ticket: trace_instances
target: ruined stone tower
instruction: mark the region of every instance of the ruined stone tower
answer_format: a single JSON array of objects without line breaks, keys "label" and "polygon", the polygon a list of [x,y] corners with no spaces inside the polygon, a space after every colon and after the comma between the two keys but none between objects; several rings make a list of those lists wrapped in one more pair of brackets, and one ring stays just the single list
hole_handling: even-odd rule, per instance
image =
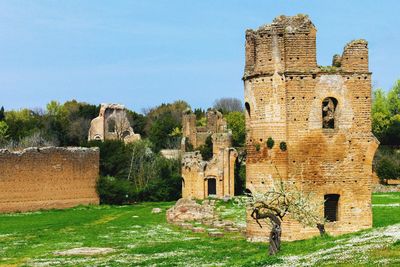
[{"label": "ruined stone tower", "polygon": [[[326,231],[331,234],[340,234],[372,227],[371,188],[372,161],[378,142],[371,132],[371,74],[368,68],[368,49],[366,40],[352,41],[345,46],[342,56],[335,56],[333,62],[334,66],[318,67],[316,60],[316,28],[306,15],[297,15],[292,17],[279,16],[272,23],[253,30],[246,30],[246,57],[244,78],[247,138],[246,136],[247,159],[246,167],[247,189],[252,192],[267,190],[276,180],[287,180],[306,192],[315,192],[316,196],[326,201],[321,211],[327,220]],[[305,228],[289,218],[283,221],[282,239],[287,240],[303,239],[318,234],[317,228]],[[268,227],[261,228],[249,217],[247,223],[247,235],[250,240],[268,240]],[[274,139],[274,146],[269,149],[266,143],[268,138]]]}]

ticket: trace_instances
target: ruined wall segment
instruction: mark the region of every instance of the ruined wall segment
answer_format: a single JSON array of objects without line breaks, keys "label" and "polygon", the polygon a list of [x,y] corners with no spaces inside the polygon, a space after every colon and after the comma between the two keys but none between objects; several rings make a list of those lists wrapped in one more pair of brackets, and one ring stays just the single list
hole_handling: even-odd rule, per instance
[{"label": "ruined wall segment", "polygon": [[0,150],[0,212],[30,211],[39,209],[66,208],[82,204],[99,204],[99,199],[96,190],[96,183],[99,173],[99,150],[96,148],[73,148],[47,147],[45,148],[29,148],[19,152],[11,152],[7,150]]},{"label": "ruined wall segment", "polygon": [[[256,30],[246,30],[246,64],[243,78],[244,82],[247,132],[246,141],[247,156],[246,169],[246,187],[251,191],[265,191],[280,179],[290,181],[306,192],[313,192],[322,200],[329,195],[339,195],[337,220],[327,223],[326,229],[331,234],[341,234],[372,227],[371,197],[372,161],[378,142],[371,132],[371,74],[368,68],[368,49],[366,40],[354,40],[345,46],[342,56],[335,57],[333,67],[318,67],[316,61],[316,28],[305,14],[292,17],[279,16],[271,24],[265,25]],[[283,240],[293,240],[307,238],[318,234],[318,230],[313,228],[305,228],[289,218],[283,221]],[[252,219],[248,218],[247,235],[250,240],[268,240],[268,227],[260,228]],[[271,149],[267,148],[266,141],[269,137],[274,138],[275,146]],[[287,150],[281,150],[279,146],[281,142],[287,143]]]},{"label": "ruined wall segment", "polygon": [[207,122],[205,126],[196,126],[196,115],[189,110],[184,112],[182,120],[182,125],[183,139],[192,145],[194,149],[195,149],[205,144],[206,139],[210,136],[215,133],[228,133],[227,123],[223,116],[220,112],[216,110],[211,109],[206,112],[206,122]]},{"label": "ruined wall segment", "polygon": [[236,150],[232,147],[232,133],[227,127],[227,123],[220,112],[215,110],[208,110],[206,114],[207,121],[206,126],[196,126],[196,115],[187,110],[183,115],[183,138],[182,151],[186,150],[186,139],[195,149],[205,144],[207,137],[211,136],[213,147],[213,156],[211,160],[207,161],[203,160],[199,151],[189,152],[185,152],[182,157],[182,198],[189,198],[204,199],[210,196],[220,198],[234,196],[234,178],[235,164],[238,154]]},{"label": "ruined wall segment", "polygon": [[88,140],[102,140],[100,141],[109,140],[122,140],[126,143],[130,143],[141,139],[140,134],[136,134],[131,126],[127,116],[125,106],[118,104],[101,104],[99,116],[92,120],[88,134]]}]

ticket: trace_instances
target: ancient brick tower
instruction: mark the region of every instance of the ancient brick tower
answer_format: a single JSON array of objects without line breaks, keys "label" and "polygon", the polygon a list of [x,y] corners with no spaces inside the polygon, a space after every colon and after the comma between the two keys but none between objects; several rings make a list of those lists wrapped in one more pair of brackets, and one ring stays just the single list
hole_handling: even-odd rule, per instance
[{"label": "ancient brick tower", "polygon": [[[371,74],[368,68],[368,49],[366,40],[352,41],[345,46],[342,56],[334,56],[333,66],[319,67],[316,61],[316,28],[306,15],[297,15],[292,17],[281,16],[276,18],[271,25],[265,25],[256,30],[246,30],[246,59],[244,78],[247,138],[246,136],[247,158],[247,189],[251,191],[265,191],[275,181],[281,179],[288,180],[307,192],[312,191],[322,200],[326,200],[322,212],[329,222],[325,229],[331,234],[340,234],[372,227],[371,197],[372,161],[378,142],[371,132]],[[283,223],[282,239],[287,240],[303,239],[318,234],[317,228],[305,228],[287,218]],[[247,233],[249,240],[267,240],[268,235],[267,227],[260,228],[252,219],[248,218]],[[265,142],[270,136],[274,141],[274,146],[270,149]]]}]

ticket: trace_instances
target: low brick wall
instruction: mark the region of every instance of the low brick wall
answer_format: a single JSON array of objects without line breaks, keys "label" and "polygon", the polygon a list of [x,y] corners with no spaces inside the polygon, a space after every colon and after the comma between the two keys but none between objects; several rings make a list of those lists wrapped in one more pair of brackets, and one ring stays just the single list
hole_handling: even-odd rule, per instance
[{"label": "low brick wall", "polygon": [[19,152],[11,152],[7,150],[0,150],[0,212],[30,211],[39,209],[66,208],[75,206],[81,204],[98,204],[99,200],[96,190],[96,182],[99,175],[99,152],[98,148],[87,148],[73,147],[69,148],[53,147],[46,147],[44,148],[29,148]]}]

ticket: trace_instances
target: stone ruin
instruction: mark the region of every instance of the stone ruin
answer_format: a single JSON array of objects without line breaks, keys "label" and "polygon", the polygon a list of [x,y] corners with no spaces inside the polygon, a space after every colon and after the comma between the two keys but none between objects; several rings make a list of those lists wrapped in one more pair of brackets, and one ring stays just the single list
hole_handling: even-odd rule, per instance
[{"label": "stone ruin", "polygon": [[88,135],[88,140],[102,140],[100,141],[109,140],[122,140],[126,143],[134,142],[141,139],[140,134],[135,134],[131,126],[127,117],[126,110],[124,106],[119,104],[101,104],[100,112],[98,117],[94,118],[91,123]]},{"label": "stone ruin", "polygon": [[[327,218],[326,231],[334,235],[366,229],[372,227],[371,193],[372,171],[372,160],[379,143],[371,132],[371,73],[368,67],[368,43],[364,40],[355,40],[345,46],[342,55],[334,57],[333,66],[319,67],[316,60],[316,29],[307,15],[297,15],[292,17],[282,16],[276,18],[272,23],[253,30],[246,30],[244,85],[246,116],[246,148],[247,152],[246,173],[246,185],[248,192],[263,192],[281,179],[291,182],[306,192],[313,192],[325,203],[320,212]],[[282,226],[282,240],[304,239],[318,234],[317,228],[304,227],[290,219],[284,219]],[[247,236],[249,240],[267,241],[269,232],[267,224],[261,228],[248,214],[247,225]],[[271,137],[275,144],[271,149],[266,142]]]},{"label": "stone ruin", "polygon": [[224,232],[238,232],[245,233],[245,227],[229,220],[222,220],[216,211],[221,208],[216,208],[216,202],[214,199],[208,200],[203,200],[201,204],[192,199],[180,198],[174,206],[167,210],[166,214],[166,218],[169,223],[177,225],[184,229],[192,230],[194,232],[207,232],[210,237],[220,237],[224,236]]},{"label": "stone ruin", "polygon": [[99,198],[96,192],[96,184],[99,173],[99,148],[93,148],[69,147],[68,148],[56,147],[32,148],[17,152],[13,152],[3,149],[0,150],[0,212],[31,211],[41,209],[66,208],[84,204],[99,204]]},{"label": "stone ruin", "polygon": [[227,128],[227,123],[223,116],[220,112],[216,110],[211,109],[206,112],[206,126],[196,126],[196,115],[189,110],[185,111],[182,118],[182,130],[183,134],[182,143],[182,150],[185,151],[187,150],[187,143],[194,147],[192,148],[197,148],[205,144],[207,137],[215,133],[226,133],[230,131]]},{"label": "stone ruin", "polygon": [[210,196],[220,198],[234,196],[234,178],[235,164],[238,154],[236,150],[232,147],[232,134],[227,128],[227,124],[221,113],[215,110],[208,110],[206,116],[208,124],[204,127],[196,127],[196,115],[190,112],[186,112],[183,116],[183,130],[182,149],[186,149],[185,144],[190,143],[195,149],[204,144],[208,136],[212,136],[213,150],[213,155],[212,159],[208,161],[204,161],[199,151],[189,152],[185,152],[182,157],[182,198],[189,198],[204,199]]}]

